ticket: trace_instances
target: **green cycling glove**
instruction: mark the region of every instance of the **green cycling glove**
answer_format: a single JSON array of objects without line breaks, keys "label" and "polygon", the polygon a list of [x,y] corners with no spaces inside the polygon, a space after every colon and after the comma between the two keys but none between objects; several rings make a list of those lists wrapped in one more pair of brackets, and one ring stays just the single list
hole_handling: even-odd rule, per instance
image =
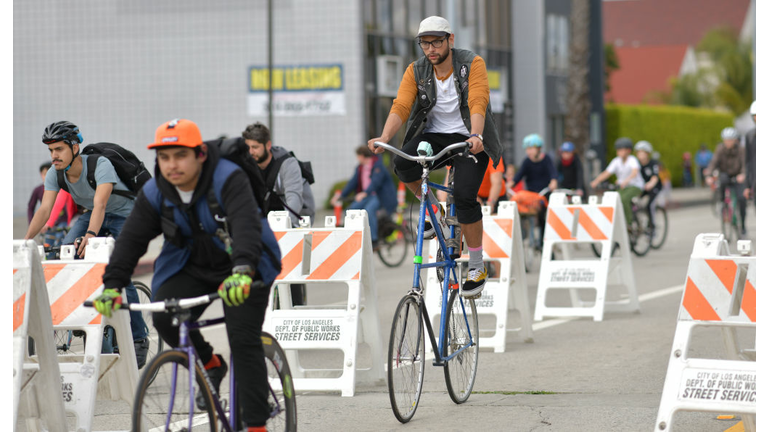
[{"label": "green cycling glove", "polygon": [[113,288],[114,289],[106,289],[93,301],[93,305],[99,313],[107,317],[112,317],[112,311],[120,309],[122,302],[122,298],[121,294],[118,290]]},{"label": "green cycling glove", "polygon": [[240,273],[236,273],[226,278],[219,287],[218,292],[220,296],[226,305],[231,307],[241,305],[249,297],[252,280],[251,276]]}]

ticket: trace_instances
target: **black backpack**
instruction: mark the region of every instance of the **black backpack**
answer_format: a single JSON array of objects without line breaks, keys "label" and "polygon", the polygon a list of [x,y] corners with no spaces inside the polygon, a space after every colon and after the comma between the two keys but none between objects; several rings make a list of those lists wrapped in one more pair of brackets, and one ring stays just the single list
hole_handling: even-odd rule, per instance
[{"label": "black backpack", "polygon": [[[208,146],[217,146],[220,156],[238,165],[246,174],[248,178],[257,204],[266,218],[267,213],[267,208],[265,204],[265,197],[268,190],[260,169],[254,159],[250,154],[249,149],[243,138],[239,137],[233,138],[221,138],[203,142]],[[218,203],[214,198],[212,201],[209,193],[209,206],[214,215],[221,213]]]},{"label": "black backpack", "polygon": [[[125,184],[129,191],[118,190],[113,187],[112,194],[123,196],[131,199],[135,199],[136,195],[146,181],[151,180],[151,175],[144,165],[142,161],[137,158],[134,153],[117,144],[103,142],[94,144],[86,145],[80,153],[84,155],[95,156],[87,158],[87,180],[90,186],[95,190],[97,186],[95,178],[96,165],[99,157],[106,157],[110,161],[116,172],[120,180]],[[58,186],[69,193],[68,187],[64,178],[64,171],[57,171],[57,178]]]},{"label": "black backpack", "polygon": [[298,161],[300,168],[302,177],[311,185],[315,182],[314,176],[311,164],[311,162],[298,160],[293,151],[290,151],[274,161],[275,165],[272,171],[273,174],[267,178],[267,188],[270,192],[273,189],[277,174],[283,162],[289,158],[293,157]]},{"label": "black backpack", "polygon": [[274,186],[282,164],[289,158],[294,157],[299,164],[302,177],[311,185],[315,181],[312,169],[311,162],[298,160],[292,150],[288,152],[288,153],[274,160],[274,166],[271,170],[269,175],[266,179],[266,188],[267,194],[265,200],[265,205],[269,207],[270,201],[272,199],[276,199],[275,204],[279,202],[280,206],[286,209],[300,219],[301,215],[295,210],[289,207],[282,198],[276,194],[273,197]]}]

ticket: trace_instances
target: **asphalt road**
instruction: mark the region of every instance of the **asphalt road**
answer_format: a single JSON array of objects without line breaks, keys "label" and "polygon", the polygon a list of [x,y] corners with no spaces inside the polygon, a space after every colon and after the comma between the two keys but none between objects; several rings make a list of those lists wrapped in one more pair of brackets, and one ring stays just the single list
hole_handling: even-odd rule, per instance
[{"label": "asphalt road", "polygon": [[[337,393],[298,393],[299,430],[338,431],[477,431],[653,431],[665,377],[690,253],[697,234],[718,231],[719,226],[707,207],[699,206],[669,211],[670,231],[665,247],[642,258],[632,257],[641,308],[641,313],[607,313],[601,323],[585,318],[567,320],[549,319],[534,323],[534,342],[526,343],[514,333],[509,333],[504,354],[481,350],[474,392],[465,404],[455,405],[447,394],[442,370],[427,364],[423,395],[415,416],[409,424],[401,425],[391,413],[386,383],[358,383],[355,397],[342,397]],[[394,307],[410,285],[413,269],[406,264],[396,269],[387,268],[375,257],[374,266],[383,349],[385,353]],[[96,430],[124,430],[129,428],[129,406],[122,402],[99,402],[95,422]],[[675,416],[675,431],[724,431],[739,420],[716,420],[713,413],[681,413]],[[722,337],[719,332],[702,332],[694,342],[695,352],[714,357],[724,356]],[[308,287],[309,303],[331,304],[344,302],[347,293],[340,287]],[[223,327],[207,331],[207,337],[226,358],[229,354]],[[538,269],[527,275],[529,301],[532,317],[536,298]],[[302,357],[302,362],[340,361],[339,355],[322,354]],[[755,331],[738,334],[743,345],[754,347]],[[370,362],[367,346],[360,346],[360,363]],[[212,315],[221,313],[220,305],[212,305],[206,313]],[[748,221],[755,221],[752,207]],[[139,279],[150,282],[151,274]],[[753,225],[749,236],[755,239]]]}]

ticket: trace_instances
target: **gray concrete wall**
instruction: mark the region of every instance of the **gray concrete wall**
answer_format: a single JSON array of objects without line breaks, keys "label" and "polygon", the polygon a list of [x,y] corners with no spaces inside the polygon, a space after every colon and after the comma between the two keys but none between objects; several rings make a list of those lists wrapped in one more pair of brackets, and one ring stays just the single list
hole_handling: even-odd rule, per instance
[{"label": "gray concrete wall", "polygon": [[[237,136],[249,123],[268,119],[248,116],[249,67],[267,65],[267,4],[265,0],[224,0],[213,2],[202,0],[130,0],[82,0],[74,3],[49,0],[14,0],[14,136],[13,173],[14,215],[22,214],[31,191],[40,181],[37,168],[49,155],[40,138],[45,125],[64,118],[80,126],[86,142],[114,141],[136,152],[150,167],[154,167],[154,153],[145,149],[159,124],[176,117],[188,118],[198,123],[205,140],[224,134]],[[273,127],[274,144],[292,148],[301,159],[312,161],[316,180],[313,190],[319,204],[332,183],[349,177],[355,163],[353,148],[365,142],[363,108],[361,3],[355,0],[274,0],[274,64],[282,66],[340,64],[343,69],[343,88],[346,116],[275,117]]]}]

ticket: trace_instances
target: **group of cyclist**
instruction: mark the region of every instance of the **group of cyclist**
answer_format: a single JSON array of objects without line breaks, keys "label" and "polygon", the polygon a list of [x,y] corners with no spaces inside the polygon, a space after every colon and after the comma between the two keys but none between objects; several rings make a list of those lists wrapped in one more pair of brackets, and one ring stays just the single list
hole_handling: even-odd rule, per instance
[{"label": "group of cyclist", "polygon": [[[62,171],[73,201],[87,210],[76,222],[63,242],[72,244],[76,237],[84,237],[76,253],[82,256],[90,238],[109,232],[117,241],[103,277],[105,289],[93,303],[100,313],[109,316],[121,306],[124,288],[129,302],[139,302],[129,276],[154,237],[163,233],[166,242],[155,263],[152,285],[153,300],[191,297],[217,291],[223,299],[229,341],[239,379],[239,394],[248,431],[262,431],[268,416],[266,374],[260,337],[269,289],[251,290],[252,281],[261,280],[268,288],[280,271],[280,253],[275,237],[257,203],[244,169],[221,157],[216,146],[204,144],[197,124],[185,118],[162,123],[148,148],[156,151],[155,174],[133,200],[113,191],[128,190],[107,158],[98,158],[95,191],[85,179],[87,156],[79,153],[83,138],[78,127],[64,120],[47,126],[41,139],[48,147],[54,169],[46,173],[40,208],[31,219],[26,239],[38,234],[49,217],[58,192],[57,171]],[[482,293],[488,273],[483,262],[481,202],[496,206],[499,199],[508,198],[524,180],[527,191],[555,190],[559,184],[585,196],[582,165],[572,143],[562,143],[558,166],[542,149],[544,142],[536,133],[526,136],[522,143],[527,156],[507,186],[499,183],[503,178],[502,148],[491,109],[488,77],[484,60],[469,50],[454,48],[454,35],[448,21],[435,15],[421,21],[416,39],[425,56],[408,65],[382,132],[357,151],[359,164],[344,192],[355,193],[355,208],[367,209],[374,229],[378,207],[393,211],[393,190],[387,171],[377,156],[385,150],[374,143],[391,141],[404,124],[406,128],[402,151],[415,156],[420,143],[427,141],[436,153],[452,143],[468,142],[470,157],[447,157],[435,165],[451,164],[454,171],[454,196],[458,220],[469,251],[468,271],[461,295],[474,299]],[[272,145],[268,128],[258,123],[247,127],[242,136],[265,179],[277,179],[269,187],[268,210],[289,209],[294,227],[300,215],[314,217],[314,199],[295,158],[286,158],[287,150]],[[632,156],[632,141],[622,137],[616,141],[617,156],[591,186],[615,173],[626,211],[631,198],[645,192],[652,203],[659,190],[658,165],[651,158],[651,144],[641,140],[635,147],[639,159]],[[189,335],[217,391],[227,370],[226,362],[198,332]],[[395,156],[393,169],[399,179],[420,199],[421,165]],[[130,314],[139,367],[146,363],[147,330],[139,312]],[[446,214],[431,191],[427,194],[438,221],[426,223],[424,238],[433,238],[438,228],[447,234]],[[167,313],[154,313],[153,320],[161,337],[174,348],[180,342]],[[732,143],[716,154],[712,165],[731,175],[740,176],[744,169],[731,168]],[[209,206],[213,198],[225,212],[227,231],[222,231]],[[197,307],[192,314],[198,318],[206,307]],[[538,223],[544,228],[543,210]]]}]

